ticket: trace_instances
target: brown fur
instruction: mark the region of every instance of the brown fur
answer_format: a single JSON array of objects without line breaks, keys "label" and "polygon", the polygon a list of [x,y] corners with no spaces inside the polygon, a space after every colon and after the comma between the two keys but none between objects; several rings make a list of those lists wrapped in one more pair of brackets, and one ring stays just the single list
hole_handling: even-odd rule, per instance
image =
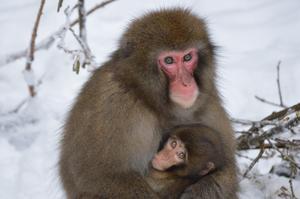
[{"label": "brown fur", "polygon": [[[237,188],[234,153],[235,146],[231,127],[227,116],[221,104],[215,85],[215,76],[214,49],[209,39],[204,22],[186,10],[178,9],[171,9],[149,13],[132,22],[121,38],[119,47],[112,55],[110,60],[97,70],[83,88],[66,122],[61,145],[60,166],[60,174],[63,185],[69,199],[78,198],[154,198],[158,197],[145,181],[145,176],[148,170],[148,163],[156,152],[163,135],[175,126],[184,124],[197,123],[202,123],[217,130],[225,145],[223,155],[227,163],[222,170],[206,176],[189,188],[183,197],[220,198],[236,199],[236,192]],[[184,109],[171,102],[168,96],[168,79],[156,65],[156,56],[162,50],[180,50],[191,46],[199,49],[199,62],[194,74],[200,93],[194,105],[188,109]]]},{"label": "brown fur", "polygon": [[[196,124],[198,125],[191,125],[178,127],[171,132],[169,136],[176,136],[176,138],[183,142],[188,154],[188,160],[181,165],[175,166],[164,171],[158,171],[154,169],[151,169],[149,175],[146,179],[152,189],[156,191],[161,198],[168,198],[172,199],[179,198],[184,190],[190,185],[196,182],[203,176],[223,169],[223,166],[227,164],[223,156],[224,145],[218,132],[211,129],[205,126]],[[214,167],[211,167],[211,163],[213,163]]]}]

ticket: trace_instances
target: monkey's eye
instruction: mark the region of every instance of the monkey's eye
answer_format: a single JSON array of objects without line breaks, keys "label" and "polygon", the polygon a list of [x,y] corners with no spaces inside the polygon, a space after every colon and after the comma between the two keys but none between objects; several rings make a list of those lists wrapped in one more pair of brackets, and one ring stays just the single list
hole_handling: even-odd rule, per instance
[{"label": "monkey's eye", "polygon": [[190,54],[186,54],[183,59],[184,59],[185,62],[190,61],[192,59],[192,55],[189,53]]},{"label": "monkey's eye", "polygon": [[172,64],[174,61],[172,57],[169,56],[165,58],[164,61],[166,64]]},{"label": "monkey's eye", "polygon": [[177,146],[177,144],[176,140],[173,140],[173,142],[172,140],[170,144],[173,149]]},{"label": "monkey's eye", "polygon": [[185,159],[185,153],[184,152],[180,152],[179,154],[178,152],[178,157],[181,159]]}]

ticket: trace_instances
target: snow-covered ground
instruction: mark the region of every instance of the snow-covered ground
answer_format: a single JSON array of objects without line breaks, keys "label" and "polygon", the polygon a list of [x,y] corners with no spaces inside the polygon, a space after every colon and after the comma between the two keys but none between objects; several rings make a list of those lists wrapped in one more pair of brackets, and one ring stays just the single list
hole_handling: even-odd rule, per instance
[{"label": "snow-covered ground", "polygon": [[[224,97],[225,106],[231,116],[238,118],[258,120],[278,109],[259,102],[254,98],[255,94],[278,103],[278,98],[276,86],[276,64],[281,59],[281,80],[284,102],[288,105],[292,105],[300,101],[300,4],[299,0],[278,1],[274,0],[184,0],[119,0],[89,16],[87,22],[88,40],[92,50],[98,62],[104,62],[111,51],[115,48],[117,40],[128,22],[146,11],[160,8],[178,6],[191,8],[194,12],[207,19],[212,37],[216,44],[221,46],[218,52],[219,74],[219,88]],[[42,78],[42,83],[38,90],[38,96],[26,106],[17,114],[6,114],[17,106],[22,100],[26,99],[28,94],[27,87],[22,74],[25,64],[25,59],[0,67],[0,199],[44,199],[63,198],[63,193],[58,182],[57,169],[57,163],[59,140],[64,118],[80,88],[90,75],[83,69],[78,76],[72,70],[73,60],[67,55],[53,46],[50,50],[37,52],[33,66],[37,79]],[[15,0],[7,1],[1,0],[0,7],[0,59],[13,52],[23,49],[28,46],[34,21],[40,0]],[[268,173],[272,165],[281,160],[276,159],[271,161],[260,161],[253,170],[257,177],[250,180],[244,178],[241,182],[240,199],[257,198],[276,198],[281,186],[289,187],[287,178],[281,177]],[[42,40],[63,24],[65,19],[62,12],[56,13],[57,1],[47,0],[41,22],[37,40]],[[294,181],[295,194],[300,198],[300,177]],[[245,170],[245,163],[249,164],[248,160],[239,159],[240,168]],[[65,0],[64,5],[74,5],[75,0]],[[87,1],[87,9],[99,1]],[[71,39],[67,45],[74,46],[75,42]]]}]

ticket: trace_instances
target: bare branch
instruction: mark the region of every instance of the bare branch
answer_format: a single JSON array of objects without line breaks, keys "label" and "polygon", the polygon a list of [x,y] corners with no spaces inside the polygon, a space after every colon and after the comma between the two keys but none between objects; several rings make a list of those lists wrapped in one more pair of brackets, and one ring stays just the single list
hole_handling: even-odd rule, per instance
[{"label": "bare branch", "polygon": [[300,167],[292,158],[287,155],[284,154],[277,146],[273,144],[269,138],[266,138],[266,140],[270,143],[268,144],[272,145],[275,150],[281,155],[282,159],[287,161],[289,162],[299,169],[300,169]]},{"label": "bare branch", "polygon": [[59,0],[57,10],[57,12],[59,12],[61,7],[62,7],[63,3],[63,0]]},{"label": "bare branch", "polygon": [[[285,140],[277,139],[276,137],[275,141],[272,145],[267,143],[262,144],[264,149],[274,149],[274,145],[275,146],[280,149],[289,149],[300,150],[300,140]],[[256,150],[261,148],[261,146],[254,146],[250,148],[243,148],[239,149],[240,151],[247,150]]]},{"label": "bare branch", "polygon": [[79,22],[79,36],[82,40],[83,41],[86,43],[87,43],[86,28],[85,23],[86,25],[86,17],[85,8],[85,4],[84,0],[78,0],[78,14],[79,18],[78,16]]},{"label": "bare branch", "polygon": [[264,152],[264,146],[265,145],[261,144],[260,149],[260,151],[257,156],[251,163],[246,171],[244,172],[243,177],[246,177],[247,175],[255,165],[260,159],[262,156]]},{"label": "bare branch", "polygon": [[291,177],[289,180],[289,183],[291,192],[291,196],[292,198],[290,199],[298,199],[295,195],[293,184],[293,182],[291,181],[293,181]]},{"label": "bare branch", "polygon": [[[27,54],[28,50],[26,49],[11,54],[7,56],[0,58],[0,67],[8,64],[18,60],[27,56]],[[43,40],[37,44],[36,43],[35,51],[44,50],[46,50],[50,48],[53,44],[55,40],[56,36],[56,34],[53,34],[53,35]]]},{"label": "bare branch", "polygon": [[[31,77],[32,78],[34,77],[32,73],[33,73],[32,68],[32,62],[34,61],[35,43],[40,20],[44,6],[45,2],[45,0],[41,0],[41,2],[36,19],[33,30],[30,43],[30,46],[27,58],[25,69],[26,72],[25,75],[25,81],[26,79],[26,73],[28,74],[30,73],[32,74]],[[36,95],[34,80],[32,79],[28,81],[27,82],[28,85],[30,96],[33,97]]]},{"label": "bare branch", "polygon": [[[271,137],[277,134],[284,132],[283,129],[286,128],[296,122],[299,122],[299,118],[293,118],[285,123],[279,124],[276,126],[265,131],[261,128],[259,128],[255,130],[247,132],[237,138],[237,144],[238,142],[237,149],[240,150],[244,150],[255,149],[261,144],[259,144],[261,141]],[[280,146],[284,146],[281,142],[280,145]],[[273,144],[272,147],[274,147]]]},{"label": "bare branch", "polygon": [[[40,42],[36,44],[36,46],[35,51],[42,50],[46,50],[51,47],[54,43],[54,42],[57,37],[63,30],[63,28],[60,28],[60,29],[53,33],[49,36]],[[0,58],[0,67],[6,65],[22,58],[26,57],[27,55],[28,50],[26,49],[24,50],[18,51],[9,55],[3,56],[5,57]],[[118,0],[108,0],[106,1],[105,1],[96,5],[86,12],[86,16],[90,15],[91,14],[97,10],[104,7],[109,4]],[[76,19],[70,23],[71,28],[72,27],[79,23],[79,19]]]},{"label": "bare branch", "polygon": [[267,100],[258,96],[255,95],[255,98],[259,101],[263,103],[264,103],[274,106],[282,108],[286,108],[286,106],[281,105]]},{"label": "bare branch", "polygon": [[280,81],[280,69],[281,61],[279,61],[276,68],[277,68],[277,85],[279,98],[280,102],[280,106],[285,107],[286,107],[283,103],[281,88]]},{"label": "bare branch", "polygon": [[297,104],[296,104],[290,107],[288,107],[280,111],[276,112],[274,112],[270,115],[264,118],[263,120],[269,120],[282,119],[287,113],[291,111],[294,112],[300,111],[300,103],[299,103]]},{"label": "bare branch", "polygon": [[[95,57],[92,53],[88,45],[89,44],[84,41],[86,41],[86,37],[82,38],[78,35],[75,32],[71,27],[70,20],[70,18],[75,9],[79,8],[79,4],[77,4],[71,8],[67,7],[64,11],[66,17],[66,21],[62,31],[60,33],[57,37],[59,38],[59,43],[58,41],[57,47],[62,50],[66,53],[70,55],[71,55],[74,60],[73,67],[73,71],[74,71],[78,74],[80,70],[81,66],[84,69],[87,64],[88,68],[87,67],[88,71],[91,71],[95,69],[99,64],[95,61]],[[75,39],[78,43],[81,49],[70,50],[65,44],[65,38],[68,30],[69,31],[70,31]],[[83,32],[85,32],[85,25],[81,26],[84,28]],[[85,11],[82,12],[85,13]]]},{"label": "bare branch", "polygon": [[[106,1],[105,1],[101,3],[96,5],[88,11],[87,10],[86,16],[90,15],[92,13],[100,8],[102,8],[111,3],[115,1],[118,1],[116,0],[108,0]],[[74,23],[78,23],[78,21],[74,21]],[[79,20],[78,18],[77,20]],[[71,26],[73,26],[72,24]]]},{"label": "bare branch", "polygon": [[286,108],[288,106],[284,105],[282,98],[282,95],[280,81],[280,67],[281,61],[279,61],[276,68],[277,68],[277,80],[276,78],[278,92],[279,98],[280,103],[278,104],[270,101],[258,96],[255,96],[256,99],[263,103],[264,103],[274,106],[282,108]]},{"label": "bare branch", "polygon": [[261,121],[256,121],[241,119],[234,118],[230,118],[231,122],[238,124],[245,125],[250,125],[254,127],[259,127],[267,125],[277,125],[277,123],[272,121],[265,120]]},{"label": "bare branch", "polygon": [[[237,138],[237,145],[238,150],[257,149],[260,145],[261,141],[266,140],[264,139],[269,138],[272,136],[283,132],[283,129],[290,129],[300,123],[300,118],[298,113],[300,110],[300,103],[278,112],[275,112],[268,116],[263,119],[261,123],[255,122],[249,130],[242,132],[241,131],[242,135]],[[243,123],[247,123],[244,120]],[[280,145],[284,145],[281,142]],[[264,147],[268,149],[268,146]]]}]

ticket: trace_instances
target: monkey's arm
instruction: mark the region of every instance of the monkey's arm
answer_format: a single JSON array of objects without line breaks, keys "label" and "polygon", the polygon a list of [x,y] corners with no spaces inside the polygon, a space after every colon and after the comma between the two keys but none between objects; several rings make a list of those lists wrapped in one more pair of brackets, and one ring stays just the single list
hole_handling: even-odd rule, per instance
[{"label": "monkey's arm", "polygon": [[165,199],[174,199],[179,198],[186,188],[194,183],[196,183],[192,180],[187,178],[181,178],[174,176],[171,174],[167,172],[162,172],[151,169],[150,170],[149,176],[145,177],[147,182],[154,191],[158,194],[160,198]]},{"label": "monkey's arm", "polygon": [[132,99],[133,97],[130,92],[125,92],[117,83],[113,81],[111,75],[98,71],[99,74],[93,76],[84,89],[75,105],[65,126],[64,134],[61,147],[60,172],[62,183],[66,191],[68,199],[74,199],[82,198],[86,199],[107,198],[122,198],[126,199],[139,198],[159,198],[156,194],[145,181],[143,174],[147,168],[148,163],[158,147],[160,137],[154,134],[154,130],[155,122],[151,113],[138,101]]},{"label": "monkey's arm", "polygon": [[204,199],[237,199],[237,194],[236,196],[237,189],[237,185],[235,177],[236,173],[235,168],[231,166],[227,167],[226,167],[219,171],[217,171],[206,176],[202,178],[196,183],[187,188],[183,194],[181,195],[181,199],[199,198]]}]

